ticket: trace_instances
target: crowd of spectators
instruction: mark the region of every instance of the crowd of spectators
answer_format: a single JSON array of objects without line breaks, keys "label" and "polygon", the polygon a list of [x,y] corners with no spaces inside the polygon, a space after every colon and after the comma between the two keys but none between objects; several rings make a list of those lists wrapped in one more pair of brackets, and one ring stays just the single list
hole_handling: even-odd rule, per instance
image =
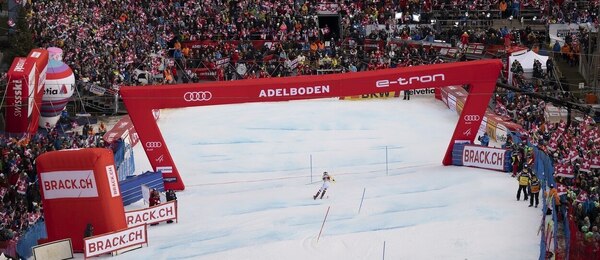
[{"label": "crowd of spectators", "polygon": [[82,127],[74,126],[81,131],[71,131],[64,133],[57,128],[50,129],[49,133],[42,133],[27,137],[18,138],[14,137],[0,136],[0,149],[1,153],[0,167],[1,171],[0,176],[0,243],[6,255],[16,257],[14,245],[11,241],[17,241],[24,231],[43,217],[43,206],[41,201],[40,190],[36,171],[35,160],[38,156],[46,152],[67,149],[97,147],[114,148],[103,141],[102,136],[104,132],[94,132],[94,126],[86,124]]},{"label": "crowd of spectators", "polygon": [[[495,101],[495,113],[522,126],[522,130],[519,134],[524,140],[521,145],[511,144],[508,148],[512,147],[516,155],[516,171],[521,171],[525,164],[533,165],[535,158],[532,153],[527,154],[528,146],[535,146],[549,156],[553,161],[555,186],[556,198],[555,203],[560,222],[566,220],[563,214],[568,211],[566,219],[571,225],[571,235],[570,244],[571,256],[582,257],[596,254],[600,252],[600,184],[600,151],[598,146],[600,139],[600,129],[590,115],[582,113],[570,115],[566,118],[556,118],[550,121],[546,109],[550,104],[541,99],[531,97],[522,93],[502,89],[498,89]],[[534,77],[527,79],[523,76],[523,71],[519,63],[515,62],[511,67],[517,78],[513,84],[524,92],[533,92],[557,99],[568,101],[576,101],[575,97],[569,92],[563,90],[557,82],[551,71],[545,72],[541,69],[541,65],[534,66]],[[550,57],[547,67],[552,68],[553,61]],[[546,203],[553,203],[553,199],[549,199]]]},{"label": "crowd of spectators", "polygon": [[[220,60],[229,59],[215,79],[222,80],[267,77],[279,77],[311,74],[349,72],[419,65],[460,60],[461,53],[449,59],[430,46],[444,42],[451,46],[463,47],[468,43],[499,45],[521,44],[544,52],[546,35],[539,35],[529,27],[519,30],[513,28],[469,27],[467,22],[444,29],[429,22],[435,12],[440,19],[487,19],[490,12],[500,12],[503,18],[518,19],[523,8],[539,9],[539,20],[548,23],[588,22],[597,23],[596,14],[578,7],[575,1],[465,0],[425,0],[337,1],[337,6],[314,0],[305,1],[247,0],[225,1],[214,0],[200,1],[181,0],[159,1],[114,1],[108,0],[75,1],[35,0],[27,4],[28,19],[36,44],[41,47],[61,47],[64,52],[64,61],[73,69],[78,81],[110,88],[125,85],[199,81],[194,69],[214,69]],[[531,145],[536,145],[552,155],[556,162],[571,164],[575,170],[573,178],[559,178],[559,182],[569,187],[568,201],[577,210],[571,212],[584,236],[598,239],[598,170],[581,171],[581,165],[597,153],[596,142],[580,144],[575,141],[584,133],[598,133],[597,127],[586,123],[550,124],[544,118],[545,102],[511,91],[498,93],[496,112],[525,127]],[[85,131],[81,134],[61,135],[52,130],[49,135],[38,135],[28,139],[0,138],[3,173],[0,177],[0,194],[2,198],[0,240],[15,238],[40,215],[41,208],[33,163],[36,156],[46,151],[77,147],[104,146],[96,136]],[[582,32],[579,37],[567,38],[567,43],[553,52],[565,54],[555,57],[569,60],[575,66],[578,52],[586,48],[588,32]],[[524,90],[547,93],[558,98],[571,98],[567,92],[561,91],[552,79],[517,82]],[[332,11],[341,13],[340,28],[318,27],[317,11]],[[215,42],[192,48],[184,43],[189,41]],[[584,192],[593,203],[577,202],[577,197]],[[269,45],[256,46],[251,42],[260,40],[274,42]],[[569,152],[578,147],[579,158],[571,160]],[[598,1],[590,1],[593,7],[597,10]],[[559,140],[553,149],[550,140]],[[409,41],[424,41],[413,46]],[[139,78],[147,71],[144,82]]]},{"label": "crowd of spectators", "polygon": [[[188,69],[209,67],[220,59],[229,58],[233,62],[246,61],[248,75],[236,75],[230,71],[218,79],[234,79],[267,76],[283,76],[301,74],[315,74],[317,69],[331,67],[341,71],[367,70],[378,50],[386,67],[392,67],[413,58],[401,57],[389,57],[390,49],[365,48],[365,40],[389,41],[394,39],[432,42],[439,41],[457,45],[463,32],[468,30],[469,42],[503,43],[510,30],[495,30],[488,27],[437,29],[426,16],[435,11],[446,10],[465,10],[498,11],[499,2],[495,0],[471,1],[414,1],[410,0],[382,1],[339,1],[336,7],[317,1],[220,1],[214,0],[201,2],[184,0],[174,1],[77,1],[72,3],[68,1],[38,0],[31,3],[28,19],[34,34],[35,42],[41,47],[55,46],[64,49],[64,61],[77,73],[79,81],[88,82],[109,88],[124,84],[139,84],[139,71],[148,71],[152,76],[141,82],[151,83],[155,78],[157,83],[174,82],[181,80],[193,80],[197,76]],[[319,27],[316,13],[324,10],[333,10],[341,14],[340,28]],[[301,54],[306,57],[307,64],[292,72],[285,72],[286,68],[279,68],[283,61],[293,59]],[[191,49],[182,46],[181,42],[213,40],[218,44]],[[278,41],[277,46],[256,47],[246,43],[255,40]],[[521,35],[514,30],[510,35],[513,41],[528,43],[530,31]],[[185,59],[189,62],[168,62],[169,58]],[[235,40],[235,47],[224,44]],[[335,47],[347,47],[340,50]]]}]

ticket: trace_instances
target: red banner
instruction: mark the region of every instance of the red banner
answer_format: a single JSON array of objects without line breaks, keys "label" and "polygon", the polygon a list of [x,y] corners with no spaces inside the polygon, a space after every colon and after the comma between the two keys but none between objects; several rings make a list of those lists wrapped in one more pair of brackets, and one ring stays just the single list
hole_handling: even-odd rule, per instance
[{"label": "red banner", "polygon": [[139,142],[139,139],[133,124],[129,116],[125,114],[117,123],[117,124],[103,135],[103,140],[107,143],[112,143],[120,138],[125,142],[129,144],[133,147]]},{"label": "red banner", "polygon": [[[121,87],[120,91],[132,121],[136,127],[141,142],[151,164],[155,170],[159,168],[170,170],[163,173],[166,189],[183,190],[185,186],[170,154],[159,128],[152,116],[152,109],[176,108],[257,102],[270,102],[351,96],[415,89],[432,88],[469,84],[470,91],[442,163],[447,166],[452,164],[452,149],[455,142],[467,141],[473,143],[475,136],[469,133],[478,131],[502,66],[501,60],[479,60],[473,61],[388,69],[351,73],[290,77],[253,79],[222,82],[213,82],[198,84],[183,84],[148,87],[138,86]],[[148,95],[164,97],[160,99],[148,99]]]},{"label": "red banner", "polygon": [[[235,48],[240,45],[240,41],[236,40],[226,40],[222,41],[208,40],[202,40],[200,41],[192,41],[182,42],[182,47],[187,47],[191,49],[197,49],[209,47],[228,45],[232,46]],[[279,43],[279,41],[267,40],[254,40],[250,41],[254,48],[258,50],[262,49],[262,47],[266,45],[270,50],[274,47],[276,43]]]},{"label": "red banner", "polygon": [[45,83],[48,60],[48,52],[43,49],[34,49],[28,55],[28,57],[19,57],[15,58],[7,74],[8,83],[6,91],[7,106],[5,116],[6,128],[6,132],[10,134],[21,134],[25,133],[32,134],[37,131],[40,110]]}]

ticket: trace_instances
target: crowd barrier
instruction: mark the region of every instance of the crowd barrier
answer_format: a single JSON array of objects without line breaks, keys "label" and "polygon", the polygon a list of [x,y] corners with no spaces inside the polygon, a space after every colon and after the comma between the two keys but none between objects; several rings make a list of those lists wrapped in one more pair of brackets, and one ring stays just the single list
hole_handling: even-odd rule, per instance
[{"label": "crowd barrier", "polygon": [[145,185],[150,188],[156,189],[160,192],[164,192],[164,182],[163,177],[161,172],[151,172],[149,171],[142,174],[136,176],[132,176],[124,180],[119,182],[122,197],[124,206],[131,204],[143,198],[141,186]]},{"label": "crowd barrier", "polygon": [[37,222],[28,229],[19,239],[16,250],[18,254],[21,259],[29,259],[32,255],[32,248],[38,244],[38,240],[48,237],[46,230],[45,222],[42,220]]},{"label": "crowd barrier", "polygon": [[115,149],[114,154],[115,165],[117,169],[118,177],[118,181],[122,181],[133,175],[135,172],[135,162],[134,157],[133,150],[131,145],[122,141],[121,141],[116,144],[117,148]]}]

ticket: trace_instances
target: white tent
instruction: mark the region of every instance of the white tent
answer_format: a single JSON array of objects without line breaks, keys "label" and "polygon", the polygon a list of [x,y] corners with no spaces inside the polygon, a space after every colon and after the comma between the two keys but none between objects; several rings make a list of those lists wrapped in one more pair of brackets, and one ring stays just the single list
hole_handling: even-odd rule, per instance
[{"label": "white tent", "polygon": [[508,82],[512,82],[512,78],[513,74],[510,70],[514,61],[517,60],[520,62],[523,68],[525,78],[528,79],[532,78],[534,60],[538,60],[541,62],[543,71],[546,71],[546,61],[548,60],[548,56],[543,56],[536,53],[532,51],[526,51],[524,52],[518,52],[514,53],[509,57],[509,61],[508,68],[509,68],[508,75]]}]

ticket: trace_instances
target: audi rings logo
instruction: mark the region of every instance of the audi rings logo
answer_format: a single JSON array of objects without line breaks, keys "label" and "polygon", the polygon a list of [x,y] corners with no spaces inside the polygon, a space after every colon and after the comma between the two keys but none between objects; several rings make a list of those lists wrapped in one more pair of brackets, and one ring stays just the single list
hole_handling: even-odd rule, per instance
[{"label": "audi rings logo", "polygon": [[146,148],[158,148],[162,147],[162,143],[160,142],[146,142],[145,145]]},{"label": "audi rings logo", "polygon": [[465,115],[464,118],[465,121],[469,122],[473,122],[478,121],[480,120],[480,116],[478,115]]},{"label": "audi rings logo", "polygon": [[197,92],[186,92],[184,95],[184,100],[187,102],[209,101],[212,97],[212,93],[208,91],[199,91]]}]

